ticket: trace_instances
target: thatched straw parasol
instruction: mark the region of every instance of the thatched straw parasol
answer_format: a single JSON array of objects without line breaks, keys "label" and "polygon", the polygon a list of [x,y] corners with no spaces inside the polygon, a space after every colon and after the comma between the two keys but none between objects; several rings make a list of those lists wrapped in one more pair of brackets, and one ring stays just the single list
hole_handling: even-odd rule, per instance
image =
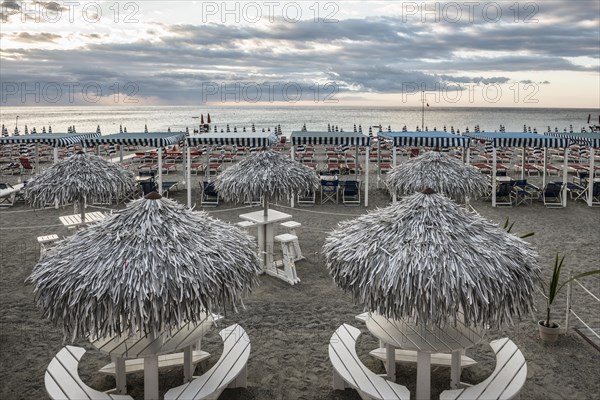
[{"label": "thatched straw parasol", "polygon": [[485,195],[488,190],[488,182],[486,178],[480,171],[473,167],[465,164],[461,161],[442,152],[430,151],[409,160],[404,163],[393,168],[388,175],[387,182],[391,190],[402,196],[412,194],[430,188],[462,203],[468,197],[476,198]]},{"label": "thatched straw parasol", "polygon": [[25,199],[34,207],[40,208],[50,204],[56,204],[60,206],[75,202],[79,202],[82,224],[85,220],[85,202],[107,202],[112,199],[124,197],[137,189],[133,173],[125,169],[116,163],[112,163],[100,157],[81,152],[53,165],[44,171],[32,177],[28,182],[25,188]]},{"label": "thatched straw parasol", "polygon": [[66,239],[50,251],[34,268],[29,280],[35,285],[35,300],[50,320],[56,323],[62,320],[65,337],[105,337],[120,333],[141,331],[147,334],[156,335],[187,322],[198,322],[204,312],[221,310],[227,305],[237,305],[258,283],[257,274],[261,270],[252,239],[236,227],[210,217],[205,212],[193,212],[180,205],[153,192],[145,197],[129,203],[126,208]]},{"label": "thatched straw parasol", "polygon": [[433,326],[439,326],[456,321],[463,312],[465,324],[474,326],[497,325],[512,321],[513,316],[520,316],[531,310],[539,269],[536,259],[537,255],[526,242],[491,223],[475,213],[469,212],[444,196],[428,189],[421,193],[417,193],[389,206],[340,224],[327,238],[323,248],[327,267],[339,287],[351,293],[355,302],[364,305],[366,310],[379,313],[389,319],[415,318],[417,323]]},{"label": "thatched straw parasol", "polygon": [[224,171],[215,181],[215,187],[225,200],[237,202],[251,201],[263,195],[264,205],[264,215],[267,216],[268,203],[271,199],[276,200],[289,199],[298,193],[303,193],[318,189],[319,181],[314,171],[282,154],[271,150],[263,150],[250,155],[245,159]]}]

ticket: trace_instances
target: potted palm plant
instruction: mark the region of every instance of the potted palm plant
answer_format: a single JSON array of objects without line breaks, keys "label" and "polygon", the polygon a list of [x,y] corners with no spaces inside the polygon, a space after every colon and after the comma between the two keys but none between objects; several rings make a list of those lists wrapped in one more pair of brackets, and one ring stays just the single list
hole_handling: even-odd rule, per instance
[{"label": "potted palm plant", "polygon": [[543,280],[540,280],[540,285],[546,298],[546,318],[538,322],[539,333],[542,340],[548,342],[554,342],[558,339],[560,332],[560,326],[557,322],[551,321],[551,307],[557,295],[563,287],[573,280],[581,278],[586,276],[600,273],[600,270],[594,270],[585,272],[571,277],[560,284],[560,276],[564,262],[565,255],[559,260],[558,252],[556,255],[550,280],[547,285]]}]

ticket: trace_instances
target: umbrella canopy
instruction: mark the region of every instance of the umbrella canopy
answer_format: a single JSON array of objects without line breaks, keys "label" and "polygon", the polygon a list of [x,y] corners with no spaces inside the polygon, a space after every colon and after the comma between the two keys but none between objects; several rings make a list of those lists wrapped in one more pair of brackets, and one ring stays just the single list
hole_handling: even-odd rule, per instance
[{"label": "umbrella canopy", "polygon": [[79,152],[62,161],[55,164],[30,179],[25,187],[25,200],[34,207],[43,207],[49,204],[64,205],[75,202],[80,202],[83,218],[84,210],[83,203],[107,202],[113,199],[124,197],[137,189],[133,173],[116,164],[94,155],[90,155]]},{"label": "umbrella canopy", "polygon": [[459,160],[441,152],[430,151],[409,160],[404,163],[393,168],[387,178],[388,185],[392,191],[396,191],[401,196],[415,193],[430,188],[455,200],[461,202],[467,197],[477,197],[485,195],[488,190],[488,182],[486,177],[475,168]]},{"label": "umbrella canopy", "polygon": [[249,201],[263,196],[266,210],[269,199],[278,200],[289,199],[296,194],[316,190],[319,185],[319,181],[314,171],[281,153],[270,150],[263,150],[250,155],[235,165],[225,170],[215,181],[215,187],[225,200],[238,202]]},{"label": "umbrella canopy", "polygon": [[188,322],[198,322],[206,310],[215,311],[229,305],[239,303],[258,283],[257,274],[261,269],[252,238],[234,226],[210,217],[205,212],[193,212],[173,201],[152,193],[143,198],[130,202],[125,209],[116,212],[106,219],[67,238],[49,252],[34,268],[28,280],[34,283],[35,302],[44,310],[44,315],[56,324],[62,321],[65,336],[74,338],[92,336],[105,337],[120,333],[141,331],[155,335]]},{"label": "umbrella canopy", "polygon": [[531,309],[539,271],[536,259],[537,255],[526,242],[491,223],[475,213],[469,212],[444,196],[428,189],[421,193],[417,193],[389,206],[340,224],[327,238],[323,248],[327,267],[339,287],[351,293],[355,302],[364,305],[366,309],[392,319],[415,318],[417,323],[438,327],[464,317],[465,324],[474,326],[497,325],[512,321],[513,315],[521,316]]}]

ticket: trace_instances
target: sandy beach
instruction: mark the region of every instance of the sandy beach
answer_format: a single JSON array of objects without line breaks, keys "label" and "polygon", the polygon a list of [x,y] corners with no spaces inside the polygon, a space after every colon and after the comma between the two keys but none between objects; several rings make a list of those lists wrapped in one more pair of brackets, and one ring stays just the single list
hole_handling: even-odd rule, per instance
[{"label": "sandy beach", "polygon": [[[338,222],[367,212],[364,206],[346,207],[340,203],[290,209],[289,204],[273,205],[275,209],[289,213],[303,226],[297,231],[305,259],[295,264],[302,283],[292,286],[271,276],[261,275],[261,284],[245,302],[246,308],[235,313],[229,309],[219,326],[224,327],[234,323],[240,323],[249,334],[252,347],[248,368],[248,387],[244,389],[226,390],[221,399],[359,399],[354,390],[334,391],[332,387],[332,368],[327,352],[330,336],[341,323],[349,323],[364,332],[357,344],[357,351],[364,364],[377,373],[385,373],[383,364],[367,354],[379,344],[362,323],[353,318],[363,310],[352,303],[350,297],[335,286],[322,261],[321,247],[327,234]],[[40,255],[36,236],[55,233],[62,237],[73,234],[59,223],[58,216],[72,214],[72,207],[34,211],[22,202],[0,212],[0,347],[0,399],[45,399],[44,374],[48,363],[64,344],[61,330],[42,318],[41,312],[33,302],[33,287],[24,283]],[[573,328],[583,326],[572,317],[572,328],[556,344],[544,344],[539,338],[536,324],[529,315],[509,327],[488,331],[484,342],[466,353],[479,363],[462,371],[462,382],[476,383],[485,379],[494,369],[495,359],[487,341],[507,336],[519,346],[528,362],[528,377],[521,395],[521,399],[600,399],[600,353],[578,335]],[[566,255],[566,267],[576,273],[598,267],[600,209],[587,207],[583,202],[569,202],[567,209],[547,209],[540,203],[510,208],[492,208],[489,201],[475,201],[471,203],[480,214],[501,225],[508,218],[515,222],[514,233],[536,232],[528,239],[540,254],[540,264],[546,273],[551,269],[556,252]],[[89,350],[80,363],[79,370],[83,380],[96,389],[105,391],[114,387],[114,379],[96,372],[110,360],[99,353],[85,340],[75,343]],[[573,292],[574,311],[593,327],[600,327],[600,304],[577,287]],[[222,345],[216,327],[203,341],[203,349],[211,353],[211,357],[198,365],[196,375],[206,371],[220,356]],[[239,214],[259,209],[232,204],[205,209],[214,217],[233,223],[240,221]],[[416,365],[398,364],[396,380],[407,387],[415,397]],[[450,373],[448,368],[432,368],[432,398],[437,398],[440,392],[448,388]],[[161,370],[160,379],[161,396],[170,388],[181,384],[182,368]],[[373,178],[368,209],[387,206],[390,197],[381,189],[376,189]],[[136,399],[143,399],[143,375],[139,373],[128,375],[128,392]],[[554,306],[554,316],[562,325],[565,317],[565,290]],[[597,296],[600,292],[600,279],[596,276],[581,281]],[[538,292],[536,320],[544,318],[545,304]],[[194,177],[193,203],[199,204],[198,177]],[[187,202],[184,189],[169,196],[182,203]],[[6,176],[4,180],[15,183],[16,177]],[[182,180],[181,174],[164,178]]]}]

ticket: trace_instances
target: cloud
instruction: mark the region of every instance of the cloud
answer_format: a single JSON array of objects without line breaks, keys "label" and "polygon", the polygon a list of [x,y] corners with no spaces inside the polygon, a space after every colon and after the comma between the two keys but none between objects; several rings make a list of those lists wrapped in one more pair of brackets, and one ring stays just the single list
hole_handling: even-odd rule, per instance
[{"label": "cloud", "polygon": [[[105,88],[135,82],[142,97],[177,102],[198,101],[203,84],[214,83],[219,85],[282,82],[295,83],[308,93],[312,85],[334,82],[341,96],[360,97],[367,93],[400,93],[415,84],[427,88],[473,84],[503,84],[513,81],[536,82],[535,75],[544,72],[597,72],[597,67],[574,62],[575,58],[598,59],[600,28],[598,1],[581,1],[576,8],[566,1],[540,2],[536,15],[537,23],[513,22],[509,17],[496,24],[478,18],[471,22],[463,19],[457,23],[425,23],[412,19],[404,21],[401,15],[391,12],[383,16],[351,17],[332,24],[316,23],[311,19],[290,24],[281,18],[268,23],[230,25],[213,23],[197,24],[173,24],[158,20],[116,27],[121,31],[94,30],[44,32],[2,32],[2,81],[34,83],[38,82],[96,82]],[[76,49],[43,47],[71,33],[83,43]],[[133,39],[124,42],[122,33],[125,29]],[[32,46],[23,48],[10,42],[27,43]],[[43,59],[44,75],[40,78],[39,67]],[[19,10],[12,6],[3,8],[3,12]]]},{"label": "cloud", "polygon": [[21,33],[16,33],[11,35],[11,39],[17,41],[27,43],[54,42],[59,39],[63,37],[60,35],[47,32],[37,33],[19,32]]}]

